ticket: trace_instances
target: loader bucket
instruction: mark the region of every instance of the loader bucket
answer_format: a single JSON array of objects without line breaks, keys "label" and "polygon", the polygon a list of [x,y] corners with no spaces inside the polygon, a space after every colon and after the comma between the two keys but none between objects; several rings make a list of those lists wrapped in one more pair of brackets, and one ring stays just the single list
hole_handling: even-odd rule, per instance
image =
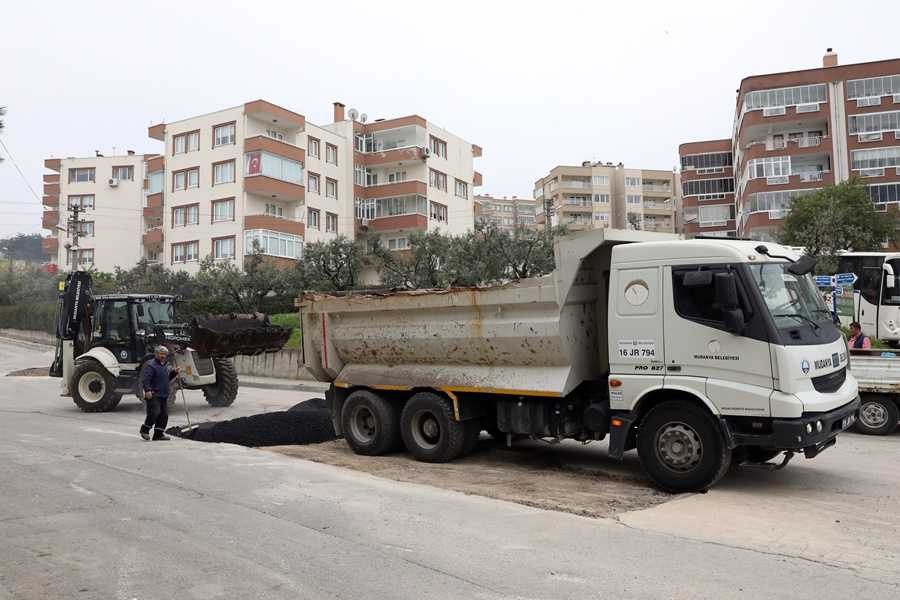
[{"label": "loader bucket", "polygon": [[254,355],[267,352],[276,352],[282,349],[290,335],[291,329],[272,325],[266,315],[261,314],[245,315],[232,314],[230,315],[215,315],[192,319],[189,330],[191,347],[202,356],[225,358],[237,355]]}]

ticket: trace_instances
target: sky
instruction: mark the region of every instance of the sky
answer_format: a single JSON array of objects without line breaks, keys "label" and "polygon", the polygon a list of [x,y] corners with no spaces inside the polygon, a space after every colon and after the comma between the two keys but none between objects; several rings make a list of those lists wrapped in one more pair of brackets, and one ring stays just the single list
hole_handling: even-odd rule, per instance
[{"label": "sky", "polygon": [[314,124],[330,123],[335,100],[377,119],[416,113],[485,149],[475,168],[485,176],[479,194],[531,196],[534,181],[558,164],[579,164],[585,160],[621,161],[628,167],[668,169],[678,165],[677,146],[686,141],[730,137],[736,89],[744,76],[817,67],[827,47],[834,47],[842,64],[900,57],[900,46],[891,28],[900,21],[900,2],[737,2],[569,2],[434,1],[252,2],[207,1],[73,2],[5,2],[0,15],[0,104],[7,107],[0,166],[0,238],[19,232],[40,232],[43,158],[161,150],[161,142],[147,138],[147,125],[177,120],[262,98],[303,114]]}]

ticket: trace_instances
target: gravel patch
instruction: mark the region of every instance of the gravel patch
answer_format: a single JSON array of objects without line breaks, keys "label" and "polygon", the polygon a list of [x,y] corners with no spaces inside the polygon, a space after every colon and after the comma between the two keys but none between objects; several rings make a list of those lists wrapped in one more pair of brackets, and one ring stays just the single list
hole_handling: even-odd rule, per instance
[{"label": "gravel patch", "polygon": [[45,377],[49,376],[49,367],[34,367],[17,370],[6,374],[6,376],[15,376],[38,377]]}]

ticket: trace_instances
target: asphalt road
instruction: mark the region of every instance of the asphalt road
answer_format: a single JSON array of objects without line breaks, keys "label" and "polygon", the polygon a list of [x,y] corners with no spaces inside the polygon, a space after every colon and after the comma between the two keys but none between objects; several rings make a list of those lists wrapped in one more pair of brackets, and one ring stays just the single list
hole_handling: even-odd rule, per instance
[{"label": "asphalt road", "polygon": [[[87,415],[58,394],[58,380],[43,378],[1,378],[0,383],[0,598],[181,598],[639,598],[897,598],[900,594],[900,436],[877,438],[849,435],[820,457],[775,473],[750,472],[733,475],[708,494],[681,496],[659,506],[606,519],[592,519],[387,479],[252,449],[179,440],[149,443],[137,438],[142,406],[126,400],[115,413]],[[229,417],[287,407],[313,394],[244,388],[232,409],[208,409],[197,392],[187,398],[194,418]],[[0,373],[47,362],[49,354],[0,342]]]}]

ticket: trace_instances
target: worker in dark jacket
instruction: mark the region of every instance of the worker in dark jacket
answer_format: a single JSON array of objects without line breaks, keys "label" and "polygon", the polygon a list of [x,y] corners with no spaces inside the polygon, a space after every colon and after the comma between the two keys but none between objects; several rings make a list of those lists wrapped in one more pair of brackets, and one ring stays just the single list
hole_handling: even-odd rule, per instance
[{"label": "worker in dark jacket", "polygon": [[169,351],[165,346],[158,346],[155,352],[155,357],[147,363],[142,372],[142,379],[141,383],[146,405],[146,419],[140,430],[141,437],[145,440],[150,440],[150,429],[154,428],[153,440],[166,440],[170,439],[165,433],[168,417],[167,403],[170,383],[180,373],[178,368],[170,370],[167,363]]}]

